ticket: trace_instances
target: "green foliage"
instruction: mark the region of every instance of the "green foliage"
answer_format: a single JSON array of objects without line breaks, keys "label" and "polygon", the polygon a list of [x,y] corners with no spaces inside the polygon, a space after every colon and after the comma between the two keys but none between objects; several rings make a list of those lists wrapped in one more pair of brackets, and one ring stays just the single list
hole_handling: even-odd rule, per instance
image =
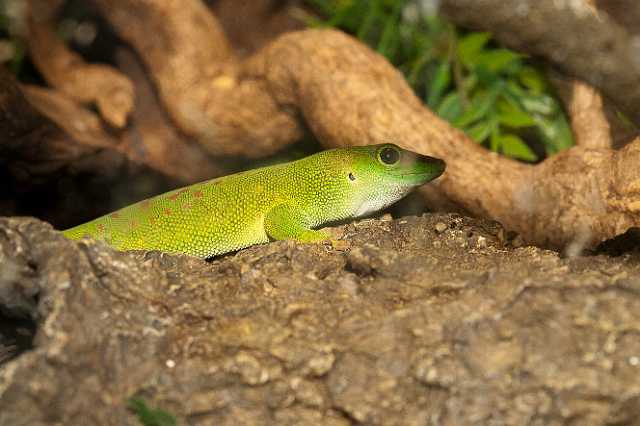
[{"label": "green foliage", "polygon": [[525,56],[510,50],[494,46],[491,42],[491,35],[483,32],[463,32],[439,17],[421,14],[418,0],[306,0],[324,16],[325,20],[310,19],[310,25],[338,27],[356,36],[375,49],[403,72],[409,83],[428,106],[439,115],[467,133],[471,138],[494,151],[525,161],[538,161],[538,157],[525,141],[533,139],[541,142],[548,156],[573,145],[572,135],[563,110],[552,94],[543,73],[539,69],[528,63]]},{"label": "green foliage", "polygon": [[137,415],[138,419],[143,426],[176,426],[177,422],[174,416],[167,412],[159,409],[153,409],[148,407],[145,401],[139,398],[131,398],[128,402],[128,408],[134,412]]}]

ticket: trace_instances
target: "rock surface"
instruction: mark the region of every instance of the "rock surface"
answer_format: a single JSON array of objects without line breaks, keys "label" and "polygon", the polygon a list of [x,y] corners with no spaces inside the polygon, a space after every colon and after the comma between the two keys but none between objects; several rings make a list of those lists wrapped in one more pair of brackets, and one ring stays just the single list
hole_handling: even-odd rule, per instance
[{"label": "rock surface", "polygon": [[[138,422],[126,405],[133,395],[176,415],[179,424],[218,425],[336,425],[585,424],[634,424],[640,416],[640,259],[637,255],[561,258],[557,253],[530,247],[513,248],[498,225],[453,215],[430,215],[390,221],[367,220],[337,228],[351,247],[347,250],[282,241],[255,247],[210,262],[152,252],[120,253],[93,241],[69,242],[46,224],[33,219],[0,218],[0,322],[8,323],[10,317],[27,315],[37,325],[32,347],[0,365],[0,425],[134,425]],[[0,360],[6,346],[0,339]]]}]

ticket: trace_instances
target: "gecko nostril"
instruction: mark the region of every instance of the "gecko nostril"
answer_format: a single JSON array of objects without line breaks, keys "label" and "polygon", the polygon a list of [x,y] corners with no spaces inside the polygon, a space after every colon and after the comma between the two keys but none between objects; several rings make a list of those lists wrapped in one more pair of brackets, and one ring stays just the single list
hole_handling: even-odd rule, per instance
[{"label": "gecko nostril", "polygon": [[351,181],[355,181],[356,179],[355,175],[354,174],[350,172],[348,175],[348,176]]}]

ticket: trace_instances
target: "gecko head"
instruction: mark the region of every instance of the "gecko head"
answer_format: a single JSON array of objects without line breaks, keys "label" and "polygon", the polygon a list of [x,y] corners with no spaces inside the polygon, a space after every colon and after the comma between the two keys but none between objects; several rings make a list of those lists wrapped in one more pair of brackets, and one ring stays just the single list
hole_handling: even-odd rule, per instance
[{"label": "gecko head", "polygon": [[354,216],[363,216],[391,205],[403,197],[412,189],[438,177],[444,172],[446,166],[444,161],[440,159],[415,153],[401,148],[393,144],[382,144],[353,148],[353,153],[347,166],[348,172],[346,177],[349,185],[352,189],[353,211]]}]

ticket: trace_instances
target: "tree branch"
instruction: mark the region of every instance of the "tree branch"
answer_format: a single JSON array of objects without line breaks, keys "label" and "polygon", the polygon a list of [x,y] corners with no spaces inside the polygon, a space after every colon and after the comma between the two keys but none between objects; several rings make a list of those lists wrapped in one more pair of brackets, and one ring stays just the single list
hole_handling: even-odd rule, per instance
[{"label": "tree branch", "polygon": [[[273,153],[292,141],[302,136],[302,128],[294,114],[276,103],[262,81],[247,78],[239,72],[239,65],[219,25],[208,9],[200,1],[164,0],[141,1],[137,0],[96,0],[97,5],[119,34],[134,47],[152,73],[162,99],[171,117],[181,130],[195,137],[215,155],[243,155],[251,157],[264,156]],[[150,32],[156,36],[149,37]]]},{"label": "tree branch", "polygon": [[215,20],[198,0],[119,0],[98,0],[101,9],[118,33],[136,49],[153,76],[166,109],[181,129],[198,137],[211,152],[261,157],[297,139],[303,126],[300,116],[325,146],[351,146],[391,141],[421,153],[443,157],[448,163],[447,173],[430,188],[437,188],[453,202],[474,214],[492,218],[523,234],[528,241],[559,248],[577,242],[582,246],[591,246],[640,224],[639,195],[640,177],[635,166],[640,158],[640,141],[620,151],[576,147],[535,166],[525,165],[488,152],[425,108],[406,83],[402,75],[383,58],[353,38],[335,30],[309,30],[285,34],[246,60],[238,60],[229,50],[228,44]]},{"label": "tree branch", "polygon": [[586,148],[611,148],[613,144],[609,119],[606,113],[602,97],[598,90],[588,84],[581,81],[554,76],[553,81],[562,99],[570,118],[575,144]]},{"label": "tree branch", "polygon": [[102,117],[110,124],[119,128],[124,127],[134,105],[134,93],[132,84],[124,75],[111,66],[99,64],[87,64],[80,56],[69,49],[54,33],[48,20],[42,20],[32,17],[29,21],[29,33],[28,38],[30,56],[36,66],[50,85],[76,101],[83,103],[95,103]]}]

